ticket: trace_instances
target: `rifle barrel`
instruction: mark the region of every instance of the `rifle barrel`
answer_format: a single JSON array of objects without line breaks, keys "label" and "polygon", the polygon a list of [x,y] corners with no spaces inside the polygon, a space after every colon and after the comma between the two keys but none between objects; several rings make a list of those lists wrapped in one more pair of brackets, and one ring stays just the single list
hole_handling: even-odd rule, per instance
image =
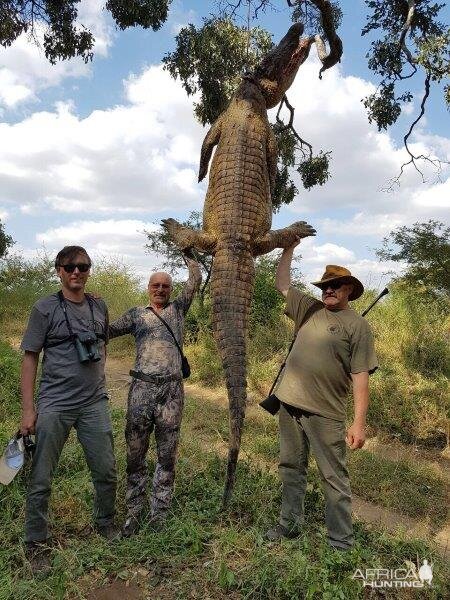
[{"label": "rifle barrel", "polygon": [[389,292],[388,288],[384,288],[382,291],[372,303],[363,311],[362,316],[364,317],[375,305],[383,296],[389,293]]}]

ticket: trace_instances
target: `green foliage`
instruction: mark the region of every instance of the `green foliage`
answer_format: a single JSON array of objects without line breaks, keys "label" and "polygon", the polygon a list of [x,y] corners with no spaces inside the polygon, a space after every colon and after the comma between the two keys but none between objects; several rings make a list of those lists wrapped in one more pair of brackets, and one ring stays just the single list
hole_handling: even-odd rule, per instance
[{"label": "green foliage", "polygon": [[[304,24],[305,32],[315,35],[317,33],[322,35],[324,34],[320,12],[314,4],[314,3],[308,0],[305,0],[293,3],[295,6],[292,15],[292,22],[300,22]],[[332,16],[335,29],[339,28],[342,22],[343,16],[343,12],[340,6],[340,2],[331,0]]]},{"label": "green foliage", "polygon": [[10,330],[14,331],[14,323],[17,323],[18,327],[22,328],[32,306],[39,298],[55,291],[59,287],[53,263],[47,255],[42,254],[35,260],[27,260],[18,255],[7,256],[0,264],[0,322],[3,326],[7,323]]},{"label": "green foliage", "polygon": [[[145,245],[146,250],[163,256],[163,260],[160,265],[160,268],[166,270],[173,275],[180,269],[185,269],[185,262],[179,248],[175,244],[165,228],[160,228],[155,231],[145,231],[149,242]],[[182,226],[188,227],[197,231],[202,229],[202,212],[198,211],[191,211],[185,221],[181,222]],[[207,274],[210,270],[211,266],[211,257],[205,254],[201,253],[201,263]]]},{"label": "green foliage", "polygon": [[397,98],[396,91],[400,81],[411,78],[418,71],[417,66],[421,66],[432,80],[439,82],[450,72],[449,52],[450,46],[450,36],[448,28],[439,20],[439,14],[445,5],[437,3],[432,0],[420,0],[415,3],[415,10],[405,40],[406,52],[400,44],[402,32],[407,20],[408,4],[405,0],[365,0],[369,12],[366,24],[362,31],[362,36],[375,31],[380,31],[382,37],[372,41],[370,50],[367,56],[369,69],[382,78],[378,90],[363,100],[369,116],[369,121],[374,121],[380,130],[385,129],[396,122],[402,112],[402,103],[411,103],[412,95],[410,90],[404,90]]},{"label": "green foliage", "polygon": [[279,259],[270,255],[258,257],[255,263],[255,277],[250,319],[250,332],[256,324],[269,327],[274,324],[279,320],[283,313],[285,305],[285,300],[275,287],[275,281],[276,269]]},{"label": "green foliage", "polygon": [[140,26],[146,29],[151,28],[155,31],[161,28],[168,16],[168,11],[171,0],[107,0],[105,8],[109,10],[118,27],[123,30],[129,27]]},{"label": "green foliage", "polygon": [[[28,33],[33,41],[39,43],[39,30],[43,28],[43,45],[46,58],[53,64],[60,60],[64,60],[79,56],[86,62],[92,59],[95,40],[92,32],[83,26],[76,26],[79,0],[67,0],[63,2],[56,0],[44,0],[40,2],[21,0],[8,0],[0,3],[0,45],[8,47],[23,33]],[[108,0],[103,8],[110,12],[118,27],[122,29],[138,25],[144,28],[159,29],[167,18],[170,0]]]},{"label": "green foliage", "polygon": [[148,303],[148,298],[146,292],[142,288],[139,278],[134,273],[132,269],[116,260],[104,260],[94,265],[92,274],[88,280],[87,291],[91,291],[100,296],[104,299],[108,307],[110,318],[112,320],[118,317],[128,310],[129,308]]},{"label": "green foliage", "polygon": [[385,130],[396,122],[401,113],[401,101],[411,102],[413,95],[408,93],[398,98],[394,97],[394,83],[392,82],[386,85],[382,84],[376,92],[363,99],[363,103],[368,113],[368,118],[370,123],[375,122],[379,130]]},{"label": "green foliage", "polygon": [[379,259],[406,263],[406,268],[402,277],[404,281],[415,286],[423,286],[427,292],[450,293],[450,227],[445,227],[444,223],[431,219],[426,223],[416,223],[410,227],[404,226],[392,231],[383,241],[382,247],[376,252]]},{"label": "green foliage", "polygon": [[20,373],[20,357],[19,353],[15,351],[6,343],[0,340],[0,422],[5,421],[13,415],[18,415],[20,404],[20,393],[19,389]]},{"label": "green foliage", "polygon": [[329,170],[330,152],[325,153],[321,152],[317,156],[313,156],[301,162],[297,170],[301,177],[305,189],[309,189],[317,185],[324,185],[330,176]]},{"label": "green foliage", "polygon": [[[449,376],[450,372],[450,348],[448,344],[448,316],[450,307],[447,298],[424,296],[415,288],[393,283],[390,287],[390,294],[371,311],[367,317],[374,332],[376,347],[380,368],[371,378],[368,422],[376,431],[384,430],[406,442],[445,448],[447,441],[447,420],[450,416]],[[365,293],[357,306],[368,305],[373,295]]]},{"label": "green foliage", "polygon": [[4,226],[0,218],[0,259],[2,259],[8,252],[8,248],[12,246],[14,242],[11,236],[5,233]]},{"label": "green foliage", "polygon": [[235,25],[231,19],[214,17],[209,19],[205,19],[202,27],[198,28],[191,24],[182,28],[176,38],[176,51],[166,54],[163,60],[165,66],[174,78],[179,78],[189,96],[200,92],[200,101],[194,104],[196,116],[202,124],[213,123],[226,108],[238,86],[245,71],[254,69],[260,59],[270,48],[272,44],[269,32],[258,27],[252,28],[249,33],[246,28]]}]

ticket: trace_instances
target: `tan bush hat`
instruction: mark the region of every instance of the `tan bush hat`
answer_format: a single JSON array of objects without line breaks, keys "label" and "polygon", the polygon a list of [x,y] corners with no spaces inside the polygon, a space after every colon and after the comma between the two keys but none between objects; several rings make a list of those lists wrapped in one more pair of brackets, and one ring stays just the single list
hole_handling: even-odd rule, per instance
[{"label": "tan bush hat", "polygon": [[361,296],[364,291],[363,285],[356,277],[352,276],[350,271],[344,267],[336,265],[327,265],[324,273],[320,281],[310,282],[317,287],[323,288],[325,284],[338,280],[343,280],[342,283],[350,283],[354,285],[354,289],[350,295],[348,300],[355,300]]}]

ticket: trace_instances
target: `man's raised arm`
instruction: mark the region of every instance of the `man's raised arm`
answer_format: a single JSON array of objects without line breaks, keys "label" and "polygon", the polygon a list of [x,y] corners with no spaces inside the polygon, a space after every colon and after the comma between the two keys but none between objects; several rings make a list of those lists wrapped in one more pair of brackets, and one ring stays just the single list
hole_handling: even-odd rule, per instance
[{"label": "man's raised arm", "polygon": [[289,247],[284,249],[279,262],[276,273],[276,277],[275,284],[278,291],[286,298],[288,291],[291,284],[291,266],[293,255],[294,250],[296,246],[301,242],[299,238],[293,245]]},{"label": "man's raised arm", "polygon": [[184,285],[182,290],[177,300],[181,305],[185,315],[189,308],[195,294],[199,290],[202,280],[202,276],[199,264],[195,259],[192,253],[186,250],[183,254],[186,265],[188,269],[189,275],[188,279]]}]

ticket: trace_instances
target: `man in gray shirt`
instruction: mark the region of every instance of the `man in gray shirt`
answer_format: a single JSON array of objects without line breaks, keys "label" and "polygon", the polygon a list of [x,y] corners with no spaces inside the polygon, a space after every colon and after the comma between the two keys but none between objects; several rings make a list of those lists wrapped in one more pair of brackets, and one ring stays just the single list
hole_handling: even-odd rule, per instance
[{"label": "man in gray shirt", "polygon": [[[148,283],[149,304],[145,307],[133,307],[110,325],[109,334],[111,338],[127,334],[133,335],[136,343],[136,358],[134,370],[129,371],[133,378],[129,392],[126,428],[127,456],[127,489],[126,493],[127,517],[122,533],[126,537],[133,535],[141,524],[147,496],[148,470],[145,460],[151,432],[155,430],[157,462],[153,479],[150,522],[153,528],[159,528],[167,516],[173,492],[178,441],[184,401],[182,374],[181,348],[183,343],[184,319],[194,296],[201,282],[201,274],[198,264],[189,254],[184,256],[189,270],[189,277],[180,294],[171,302],[172,281],[169,275],[161,272],[153,273]],[[171,328],[172,334],[162,320]]]},{"label": "man in gray shirt", "polygon": [[[117,533],[113,524],[115,512],[116,474],[111,421],[109,411],[104,371],[108,323],[107,309],[104,301],[85,295],[85,286],[90,273],[91,261],[85,249],[78,246],[67,246],[58,253],[54,264],[62,286],[59,292],[40,299],[33,307],[21,345],[24,352],[21,377],[22,409],[21,434],[36,433],[36,450],[34,455],[26,503],[25,537],[28,555],[34,571],[45,570],[50,564],[47,517],[52,478],[62,450],[72,427],[76,429],[78,438],[82,445],[95,487],[94,518],[97,531],[111,540]],[[42,372],[36,406],[34,406],[34,393],[39,355],[43,351]]]}]

